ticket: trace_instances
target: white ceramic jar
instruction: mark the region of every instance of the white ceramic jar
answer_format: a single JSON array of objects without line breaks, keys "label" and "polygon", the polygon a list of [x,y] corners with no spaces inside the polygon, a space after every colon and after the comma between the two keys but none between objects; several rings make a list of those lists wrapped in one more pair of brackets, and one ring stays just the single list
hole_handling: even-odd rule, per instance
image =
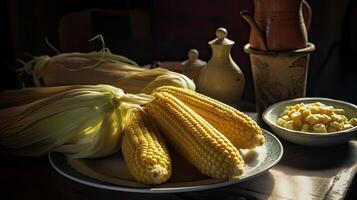
[{"label": "white ceramic jar", "polygon": [[198,82],[198,91],[201,93],[218,100],[229,104],[233,104],[238,102],[241,98],[245,85],[245,78],[242,72],[238,66],[233,60],[230,53],[231,49],[235,42],[226,38],[227,34],[227,30],[224,28],[218,28],[216,32],[217,38],[209,42],[212,50],[212,56],[205,67],[201,71],[199,75]]}]

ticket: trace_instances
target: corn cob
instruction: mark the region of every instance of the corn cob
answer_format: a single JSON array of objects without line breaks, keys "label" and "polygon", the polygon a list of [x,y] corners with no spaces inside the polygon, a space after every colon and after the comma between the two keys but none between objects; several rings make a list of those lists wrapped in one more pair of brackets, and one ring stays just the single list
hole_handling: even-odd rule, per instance
[{"label": "corn cob", "polygon": [[179,99],[187,105],[193,110],[200,115],[211,124],[219,131],[227,137],[233,144],[236,148],[240,149],[244,149],[253,148],[260,145],[264,144],[264,139],[261,128],[257,124],[257,123],[248,116],[234,108],[227,105],[223,103],[201,94],[189,90],[168,86],[164,86],[157,89],[156,91],[161,92],[166,92],[174,96]]},{"label": "corn cob", "polygon": [[129,170],[133,177],[139,182],[150,185],[155,184],[160,184],[167,181],[171,175],[171,162],[168,150],[164,141],[157,129],[150,119],[148,114],[142,108],[134,108],[129,112],[121,145],[123,155]]},{"label": "corn cob", "polygon": [[170,94],[163,92],[158,93],[153,93],[154,100],[146,104],[147,109],[162,130],[164,135],[181,155],[198,169],[202,173],[208,176],[216,178],[236,178],[243,174],[244,166],[244,162],[238,151],[228,139],[182,102]]}]

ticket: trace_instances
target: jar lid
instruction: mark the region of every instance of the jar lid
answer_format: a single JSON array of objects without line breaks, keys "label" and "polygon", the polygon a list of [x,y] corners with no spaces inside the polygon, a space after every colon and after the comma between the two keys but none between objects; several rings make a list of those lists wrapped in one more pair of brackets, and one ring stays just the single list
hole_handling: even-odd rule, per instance
[{"label": "jar lid", "polygon": [[216,38],[210,41],[209,44],[224,45],[233,45],[235,42],[227,38],[226,38],[228,34],[228,33],[227,29],[226,29],[222,27],[221,27],[216,30]]},{"label": "jar lid", "polygon": [[188,52],[187,57],[188,55],[188,60],[187,60],[181,63],[186,67],[201,67],[207,64],[205,61],[199,59],[199,53],[197,49],[190,49]]}]

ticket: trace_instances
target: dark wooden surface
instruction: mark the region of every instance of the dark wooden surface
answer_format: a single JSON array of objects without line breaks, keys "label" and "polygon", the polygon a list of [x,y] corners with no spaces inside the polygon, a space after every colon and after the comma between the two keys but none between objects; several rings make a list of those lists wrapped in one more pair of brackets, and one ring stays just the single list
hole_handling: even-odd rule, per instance
[{"label": "dark wooden surface", "polygon": [[[58,174],[50,165],[46,156],[39,158],[31,158],[11,157],[0,154],[0,199],[4,200],[21,199],[138,199],[185,199],[190,200],[213,199],[330,199],[354,199],[356,196],[356,183],[351,183],[357,171],[357,140],[354,139],[348,143],[339,146],[320,148],[310,148],[289,143],[282,141],[284,148],[284,155],[281,161],[269,171],[258,177],[245,182],[222,188],[203,191],[173,194],[141,194],[121,192],[117,192],[94,188],[74,182]],[[257,114],[250,114],[257,119]]]}]

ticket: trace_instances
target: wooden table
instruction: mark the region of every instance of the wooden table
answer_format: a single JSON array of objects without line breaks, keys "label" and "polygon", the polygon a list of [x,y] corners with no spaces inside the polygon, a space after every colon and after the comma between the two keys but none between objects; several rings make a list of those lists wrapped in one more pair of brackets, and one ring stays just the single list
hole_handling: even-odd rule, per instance
[{"label": "wooden table", "polygon": [[[317,148],[306,147],[292,144],[281,140],[284,147],[284,155],[281,161],[275,166],[267,172],[257,178],[230,186],[222,188],[203,191],[173,194],[141,194],[109,191],[90,187],[72,181],[58,174],[50,165],[46,156],[39,158],[23,158],[0,155],[0,179],[1,183],[0,192],[0,199],[4,200],[21,199],[73,199],[77,200],[84,199],[183,199],[191,200],[212,199],[235,199],[239,200],[250,199],[331,199],[335,200],[342,199],[357,199],[357,178],[353,179],[357,171],[357,142],[356,138],[345,144],[333,147]],[[249,113],[249,115],[256,119],[258,115],[254,113]],[[261,123],[260,119],[257,123]]]}]

